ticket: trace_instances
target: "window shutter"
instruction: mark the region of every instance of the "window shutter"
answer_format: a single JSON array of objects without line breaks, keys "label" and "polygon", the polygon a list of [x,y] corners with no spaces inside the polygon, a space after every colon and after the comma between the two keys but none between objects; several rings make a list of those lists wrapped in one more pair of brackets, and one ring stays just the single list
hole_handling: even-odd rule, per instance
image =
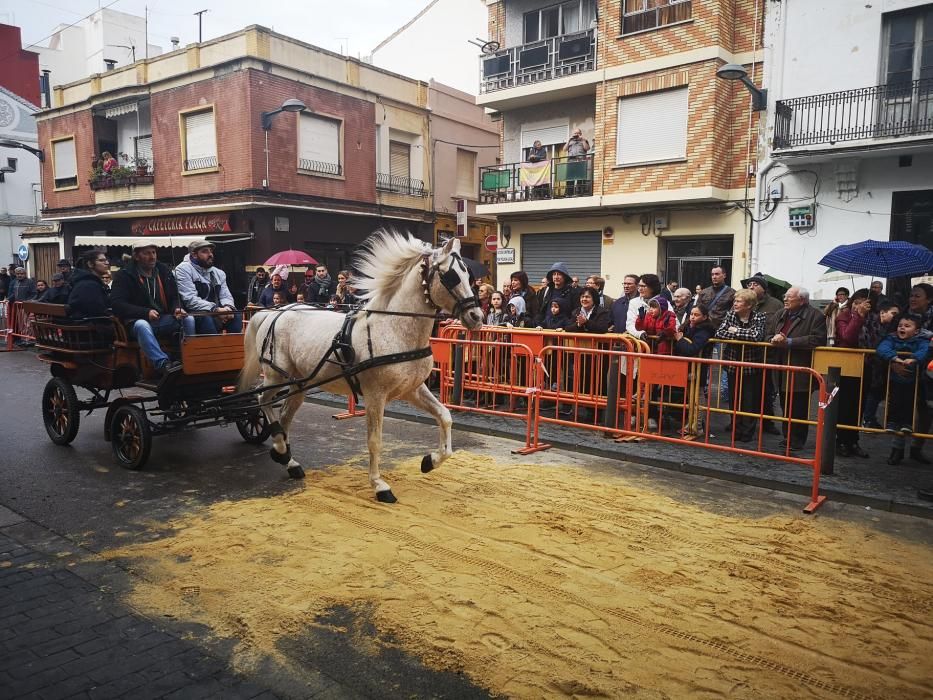
[{"label": "window shutter", "polygon": [[299,151],[299,159],[321,163],[336,165],[340,164],[340,122],[314,115],[302,114],[300,118]]},{"label": "window shutter", "polygon": [[75,143],[74,139],[68,139],[54,142],[54,180],[62,180],[77,177],[77,167],[76,160]]},{"label": "window shutter", "polygon": [[670,90],[619,99],[617,149],[617,164],[626,164],[681,159],[686,157],[687,124],[688,116],[688,88]]},{"label": "window shutter", "polygon": [[410,180],[410,145],[405,143],[394,141],[390,141],[390,176]]},{"label": "window shutter", "polygon": [[523,150],[532,147],[535,140],[540,140],[543,145],[558,145],[563,146],[568,141],[569,135],[569,125],[565,125],[525,130],[523,129],[521,136],[521,146]]},{"label": "window shutter", "polygon": [[146,136],[141,136],[136,138],[135,148],[137,161],[144,159],[146,163],[151,167],[153,163],[152,144],[152,138],[151,134]]},{"label": "window shutter", "polygon": [[476,153],[471,151],[457,149],[457,170],[456,193],[461,195],[472,196],[476,196]]},{"label": "window shutter", "polygon": [[209,158],[216,158],[217,154],[214,123],[214,110],[207,110],[191,114],[186,114],[184,118],[186,143],[186,157],[188,161]]}]

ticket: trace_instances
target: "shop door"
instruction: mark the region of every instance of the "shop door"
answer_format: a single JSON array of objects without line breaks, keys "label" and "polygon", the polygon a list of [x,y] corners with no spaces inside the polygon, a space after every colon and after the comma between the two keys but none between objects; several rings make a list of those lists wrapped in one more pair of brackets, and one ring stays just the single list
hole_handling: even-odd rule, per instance
[{"label": "shop door", "polygon": [[728,283],[734,286],[738,280],[733,280],[731,274],[733,241],[731,237],[713,238],[697,238],[671,239],[666,242],[665,278],[661,282],[676,280],[680,287],[685,287],[693,293],[697,284],[705,288],[711,285],[710,271],[713,267],[720,266],[726,271]]},{"label": "shop door", "polygon": [[57,272],[57,263],[60,258],[59,253],[59,247],[57,243],[38,243],[32,245],[32,263],[30,273],[32,277],[50,282],[52,275]]}]

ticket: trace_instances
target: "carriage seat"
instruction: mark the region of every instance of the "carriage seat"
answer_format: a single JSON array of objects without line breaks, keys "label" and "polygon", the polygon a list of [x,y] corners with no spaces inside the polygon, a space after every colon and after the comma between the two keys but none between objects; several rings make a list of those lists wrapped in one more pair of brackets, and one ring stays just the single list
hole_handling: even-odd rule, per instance
[{"label": "carriage seat", "polygon": [[88,319],[72,319],[68,317],[68,306],[60,304],[53,304],[34,301],[23,302],[24,311],[31,315],[33,331],[37,348],[72,354],[100,354],[112,351],[113,331],[113,323],[104,318]]}]

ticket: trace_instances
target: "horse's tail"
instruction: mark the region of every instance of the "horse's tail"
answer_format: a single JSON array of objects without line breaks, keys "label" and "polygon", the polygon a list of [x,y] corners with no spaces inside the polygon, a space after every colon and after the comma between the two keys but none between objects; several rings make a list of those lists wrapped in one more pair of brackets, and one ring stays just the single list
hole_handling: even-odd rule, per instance
[{"label": "horse's tail", "polygon": [[244,336],[244,363],[238,379],[238,390],[241,392],[253,389],[260,374],[260,351],[257,345],[256,338],[265,316],[257,313],[248,324]]}]

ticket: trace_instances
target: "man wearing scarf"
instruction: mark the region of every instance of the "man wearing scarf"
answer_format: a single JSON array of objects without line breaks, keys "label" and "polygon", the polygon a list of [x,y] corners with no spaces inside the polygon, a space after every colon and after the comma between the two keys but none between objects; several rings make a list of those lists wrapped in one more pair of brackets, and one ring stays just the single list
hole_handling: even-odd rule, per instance
[{"label": "man wearing scarf", "polygon": [[231,333],[242,333],[242,316],[236,310],[232,295],[227,285],[225,272],[214,266],[214,244],[206,240],[198,240],[189,244],[189,256],[175,268],[175,276],[182,305],[189,313],[205,312],[223,314],[216,316],[205,316],[189,317],[185,324],[186,334],[211,334],[220,333],[225,330]]},{"label": "man wearing scarf", "polygon": [[173,362],[160,347],[157,337],[172,337],[178,331],[180,321],[188,316],[181,306],[175,281],[170,268],[157,260],[157,248],[152,242],[142,239],[134,242],[132,258],[124,255],[125,266],[113,275],[113,282],[110,299],[114,314],[125,324],[129,337],[138,342],[142,350],[160,376],[179,367],[181,363]]}]

